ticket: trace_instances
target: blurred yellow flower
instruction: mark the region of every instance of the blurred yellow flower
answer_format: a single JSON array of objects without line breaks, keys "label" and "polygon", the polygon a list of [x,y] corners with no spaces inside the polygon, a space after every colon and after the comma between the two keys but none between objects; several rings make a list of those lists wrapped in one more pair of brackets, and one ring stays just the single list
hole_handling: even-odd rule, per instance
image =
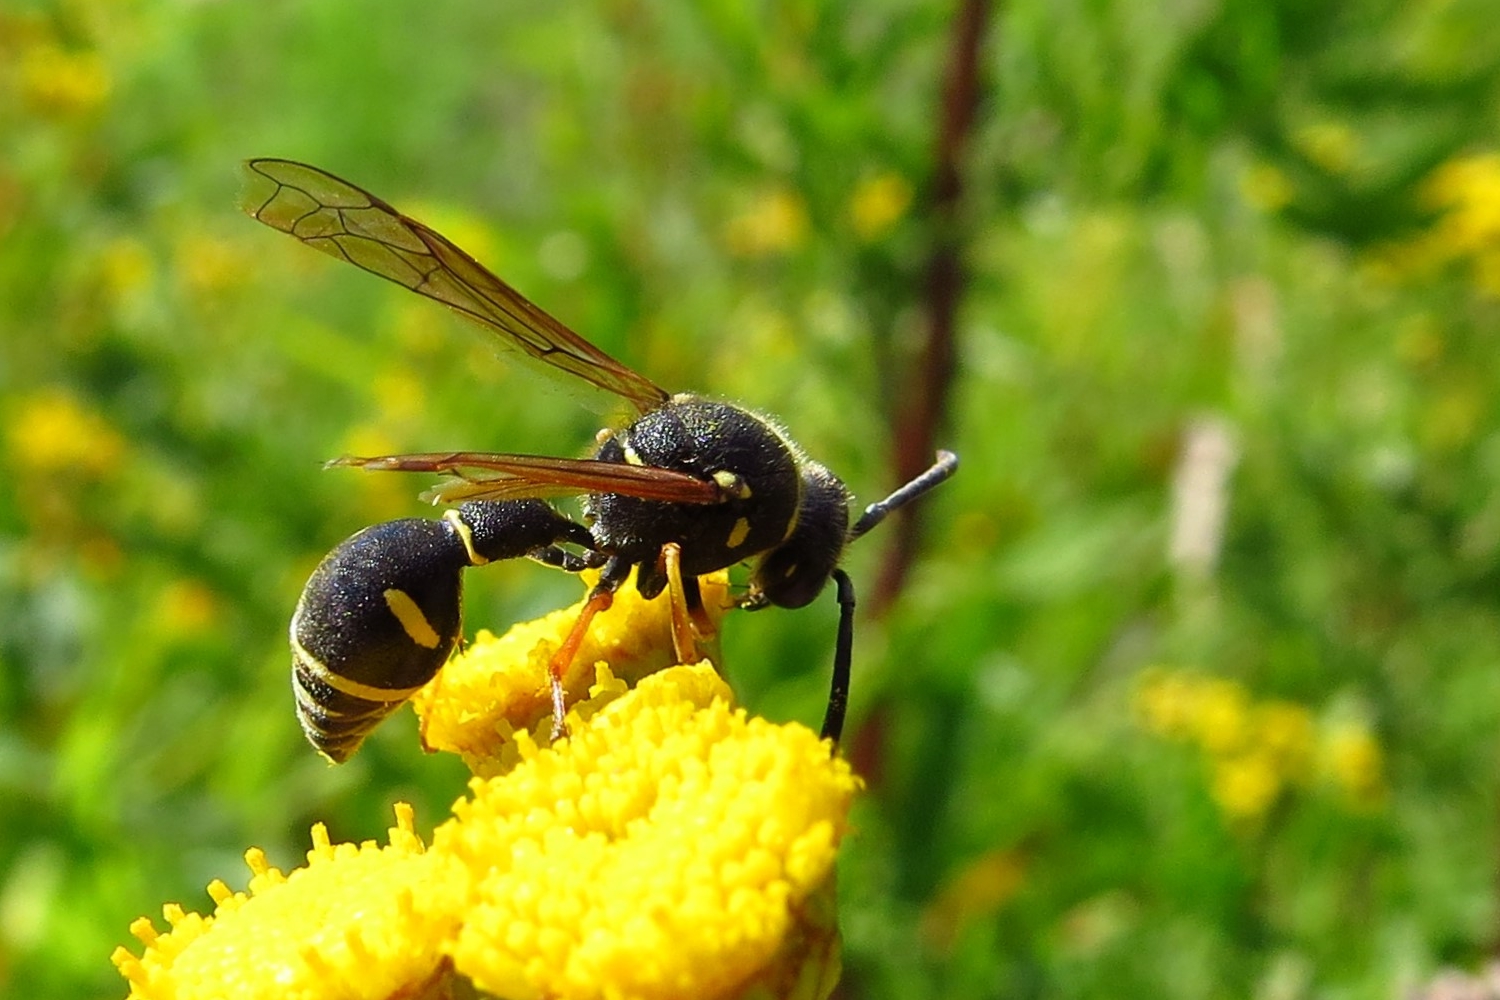
[{"label": "blurred yellow flower", "polygon": [[773,188],[758,195],[746,209],[729,220],[724,229],[725,244],[730,253],[743,257],[763,257],[786,253],[798,249],[806,242],[810,228],[806,204],[797,192],[784,188]]},{"label": "blurred yellow flower", "polygon": [[175,636],[188,636],[205,632],[213,626],[221,614],[221,603],[214,591],[202,581],[191,579],[178,579],[165,586],[155,602],[155,613],[152,619],[167,634]]},{"label": "blurred yellow flower", "polygon": [[414,419],[424,413],[427,397],[422,382],[408,371],[400,368],[389,368],[376,376],[373,382],[373,394],[382,416],[388,420],[402,421]]},{"label": "blurred yellow flower", "polygon": [[1500,244],[1500,153],[1491,152],[1454,159],[1437,168],[1424,184],[1423,192],[1426,203],[1435,210],[1446,212],[1441,229],[1455,250],[1473,252]]},{"label": "blurred yellow flower", "polygon": [[1178,739],[1187,739],[1193,731],[1193,718],[1196,710],[1198,689],[1191,676],[1159,667],[1152,667],[1142,672],[1135,693],[1135,709],[1143,725],[1158,735]]},{"label": "blurred yellow flower", "polygon": [[18,399],[10,416],[6,433],[7,450],[13,463],[24,472],[43,474],[66,472],[73,476],[107,477],[119,468],[125,454],[125,440],[101,415],[86,407],[73,396],[59,389],[47,388]]},{"label": "blurred yellow flower", "polygon": [[1240,178],[1240,190],[1243,197],[1252,205],[1266,212],[1276,212],[1287,206],[1293,199],[1295,191],[1291,182],[1284,172],[1275,166],[1268,164],[1254,164]]},{"label": "blurred yellow flower", "polygon": [[1253,751],[1217,759],[1214,763],[1211,790],[1213,798],[1225,815],[1234,821],[1258,821],[1267,813],[1282,791],[1282,780],[1276,763],[1267,753]]},{"label": "blurred yellow flower", "polygon": [[1360,139],[1356,132],[1346,124],[1340,122],[1324,121],[1304,126],[1296,130],[1292,138],[1295,145],[1313,162],[1330,173],[1346,173],[1352,168],[1360,147]]},{"label": "blurred yellow flower", "polygon": [[942,952],[950,951],[965,929],[973,922],[994,913],[1015,897],[1026,883],[1026,863],[1021,854],[1014,849],[993,849],[985,852],[962,868],[942,886],[922,915],[921,932],[928,945]]},{"label": "blurred yellow flower", "polygon": [[1390,280],[1408,276],[1421,276],[1456,263],[1467,264],[1476,290],[1485,297],[1500,298],[1500,153],[1488,152],[1453,159],[1434,170],[1423,185],[1421,193],[1426,206],[1438,215],[1431,226],[1413,237],[1381,246],[1372,253],[1368,266],[1377,276]]},{"label": "blurred yellow flower", "polygon": [[1324,735],[1322,749],[1322,769],[1328,778],[1352,804],[1362,808],[1377,806],[1384,800],[1385,788],[1383,755],[1376,737],[1362,721],[1339,719],[1330,725]]},{"label": "blurred yellow flower", "polygon": [[1357,807],[1381,803],[1384,786],[1380,747],[1366,727],[1341,719],[1320,724],[1306,706],[1280,699],[1255,700],[1241,683],[1188,671],[1154,667],[1143,672],[1135,693],[1135,710],[1144,728],[1160,736],[1197,745],[1210,771],[1210,794],[1225,817],[1239,824],[1259,822],[1292,786],[1308,786],[1318,777],[1337,787]]},{"label": "blurred yellow flower", "polygon": [[1198,742],[1210,753],[1224,754],[1239,751],[1250,740],[1250,703],[1248,694],[1240,684],[1225,679],[1209,677],[1199,680],[1194,725]]},{"label": "blurred yellow flower", "polygon": [[248,273],[247,263],[239,246],[232,242],[200,233],[191,233],[180,241],[176,249],[176,262],[178,271],[192,291],[202,294],[215,293],[234,286],[242,281]]},{"label": "blurred yellow flower", "polygon": [[154,273],[154,264],[149,250],[143,242],[133,237],[119,237],[110,241],[103,249],[100,262],[104,286],[112,300],[117,306],[127,302],[138,292],[146,288],[152,280]]},{"label": "blurred yellow flower", "polygon": [[[475,774],[486,776],[507,771],[519,759],[518,738],[529,733],[534,741],[551,731],[552,713],[546,666],[577,618],[582,603],[518,625],[498,637],[485,629],[413,699],[426,748],[459,753]],[[669,598],[665,592],[648,603],[629,582],[617,592],[613,605],[594,619],[563,683],[573,712],[586,718],[594,699],[613,688],[617,692],[674,662]],[[719,573],[702,579],[703,605],[715,627],[729,605],[727,574]],[[585,574],[585,584],[595,578]]]},{"label": "blurred yellow flower", "polygon": [[68,51],[52,43],[41,43],[25,49],[20,61],[20,85],[22,96],[32,108],[42,113],[61,116],[86,114],[99,108],[108,97],[112,85],[108,71],[98,53],[87,51]]},{"label": "blurred yellow flower", "polygon": [[1309,775],[1316,749],[1316,732],[1313,718],[1305,706],[1285,701],[1275,700],[1259,703],[1254,710],[1253,730],[1257,735],[1255,741],[1284,778],[1294,781],[1305,780]]},{"label": "blurred yellow flower", "polygon": [[864,179],[856,186],[849,199],[849,214],[854,230],[859,237],[868,241],[883,237],[905,213],[912,200],[912,188],[905,178],[895,173],[883,172]]}]

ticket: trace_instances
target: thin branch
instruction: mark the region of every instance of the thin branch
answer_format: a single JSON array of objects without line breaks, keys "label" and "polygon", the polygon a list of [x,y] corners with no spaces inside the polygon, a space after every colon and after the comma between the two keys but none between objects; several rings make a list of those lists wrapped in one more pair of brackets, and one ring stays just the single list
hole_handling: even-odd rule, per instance
[{"label": "thin branch", "polygon": [[[945,421],[957,357],[955,327],[967,276],[963,265],[961,209],[964,196],[963,158],[980,99],[980,51],[991,9],[990,0],[960,0],[952,30],[937,142],[930,211],[935,238],[926,273],[927,322],[916,373],[900,390],[901,403],[893,411],[894,464],[899,481],[908,481],[931,465]],[[900,592],[919,546],[919,525],[911,508],[898,512],[871,603],[876,615],[886,609]]]}]

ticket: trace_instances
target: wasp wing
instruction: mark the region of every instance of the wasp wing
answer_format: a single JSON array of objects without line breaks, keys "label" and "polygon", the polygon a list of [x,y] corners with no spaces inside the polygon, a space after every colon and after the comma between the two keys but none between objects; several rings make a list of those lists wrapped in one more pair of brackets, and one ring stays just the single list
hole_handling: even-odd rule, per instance
[{"label": "wasp wing", "polygon": [[353,184],[314,167],[282,159],[252,159],[243,165],[248,183],[240,205],[250,216],[315,248],[446,305],[495,332],[528,355],[626,399],[641,413],[657,408],[669,398],[667,392],[597,348],[538,307],[443,236]]},{"label": "wasp wing", "polygon": [[720,502],[725,498],[720,485],[672,470],[591,459],[572,459],[535,455],[467,452],[453,452],[374,457],[344,456],[327,464],[372,470],[443,473],[455,477],[422,494],[434,503],[454,503],[474,499],[497,500],[558,497],[591,493],[615,493],[648,500],[676,503],[705,504]]}]

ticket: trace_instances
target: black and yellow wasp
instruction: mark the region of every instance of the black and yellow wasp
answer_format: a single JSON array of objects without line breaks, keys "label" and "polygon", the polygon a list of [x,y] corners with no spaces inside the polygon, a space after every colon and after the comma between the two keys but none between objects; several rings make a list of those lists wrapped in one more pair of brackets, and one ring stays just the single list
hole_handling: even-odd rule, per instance
[{"label": "black and yellow wasp", "polygon": [[[293,683],[299,719],[312,745],[337,762],[348,758],[371,729],[437,674],[461,636],[461,570],[523,555],[569,572],[598,567],[600,573],[569,636],[549,662],[555,735],[564,732],[563,677],[591,621],[635,569],[637,589],[648,598],[670,589],[675,652],[682,662],[692,661],[705,628],[697,577],[749,560],[755,560],[741,608],[804,607],[834,580],[841,612],[823,736],[838,742],[848,694],[855,597],[852,583],[839,565],[845,547],[904,504],[951,476],[958,459],[943,451],[930,469],[850,521],[851,497],[841,480],[808,456],[773,421],[740,406],[690,393],[669,393],[582,339],[436,232],[360,188],[312,166],[274,158],[246,162],[246,212],[308,245],[453,308],[498,335],[505,344],[619,397],[635,411],[627,427],[602,431],[594,458],[578,459],[506,453],[461,452],[338,458],[329,465],[449,475],[425,496],[455,506],[440,519],[407,518],[365,528],[334,548],[311,575],[292,618]],[[587,524],[570,520],[545,500],[581,496]]]}]

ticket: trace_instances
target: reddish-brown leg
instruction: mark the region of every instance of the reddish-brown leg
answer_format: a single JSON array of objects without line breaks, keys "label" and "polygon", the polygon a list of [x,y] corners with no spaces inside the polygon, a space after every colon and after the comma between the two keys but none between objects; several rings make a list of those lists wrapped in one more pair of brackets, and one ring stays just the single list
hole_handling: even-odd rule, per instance
[{"label": "reddish-brown leg", "polygon": [[554,722],[551,735],[554,742],[567,735],[566,717],[566,704],[563,682],[564,677],[587,633],[590,622],[595,615],[611,606],[613,599],[613,590],[603,590],[596,588],[585,603],[576,622],[564,642],[554,654],[549,663],[549,676],[553,706]]},{"label": "reddish-brown leg", "polygon": [[694,623],[689,609],[681,571],[681,549],[679,543],[668,543],[663,546],[661,554],[668,585],[667,589],[671,608],[671,629],[676,662],[683,665],[699,660]]}]

